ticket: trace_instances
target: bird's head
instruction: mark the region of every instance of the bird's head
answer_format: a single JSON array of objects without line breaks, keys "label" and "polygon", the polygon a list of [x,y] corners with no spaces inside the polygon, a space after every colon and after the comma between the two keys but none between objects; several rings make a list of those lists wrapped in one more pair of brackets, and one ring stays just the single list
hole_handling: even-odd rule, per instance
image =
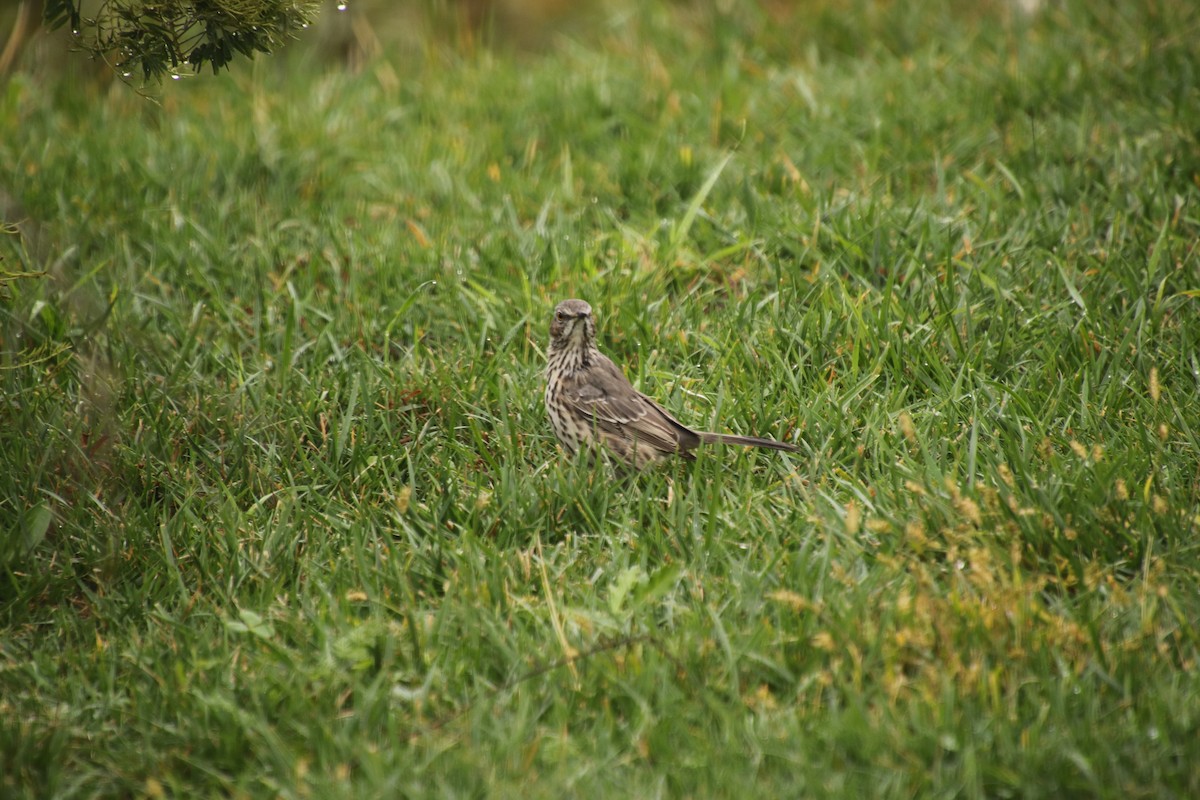
[{"label": "bird's head", "polygon": [[551,346],[558,348],[587,346],[593,341],[595,329],[591,306],[583,300],[569,299],[559,303],[555,309],[550,327]]}]

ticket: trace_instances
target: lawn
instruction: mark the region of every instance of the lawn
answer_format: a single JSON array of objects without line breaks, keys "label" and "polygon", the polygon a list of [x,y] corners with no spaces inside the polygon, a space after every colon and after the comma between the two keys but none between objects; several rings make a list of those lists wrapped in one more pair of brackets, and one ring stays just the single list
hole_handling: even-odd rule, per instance
[{"label": "lawn", "polygon": [[[89,67],[15,75],[0,92],[0,700],[0,795],[7,797],[1197,797],[1200,788],[1200,8],[1189,0],[1099,4],[1068,0],[1028,12],[1011,2],[613,2],[573,10],[529,42],[457,21],[444,5],[377,30],[381,53],[354,70],[309,41],[220,75],[169,81],[149,98]],[[565,457],[541,408],[549,314],[567,296],[596,308],[601,346],[641,389],[694,427],[796,441],[799,454],[717,447],[632,477]]]}]

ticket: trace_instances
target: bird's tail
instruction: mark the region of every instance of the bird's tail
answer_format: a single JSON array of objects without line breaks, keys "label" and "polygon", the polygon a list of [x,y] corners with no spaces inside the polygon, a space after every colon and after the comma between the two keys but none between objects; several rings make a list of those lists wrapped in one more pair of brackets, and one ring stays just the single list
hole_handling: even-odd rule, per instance
[{"label": "bird's tail", "polygon": [[720,443],[753,447],[758,447],[790,452],[799,452],[800,448],[794,444],[763,438],[723,434],[712,432],[702,431],[698,433],[703,443]]}]

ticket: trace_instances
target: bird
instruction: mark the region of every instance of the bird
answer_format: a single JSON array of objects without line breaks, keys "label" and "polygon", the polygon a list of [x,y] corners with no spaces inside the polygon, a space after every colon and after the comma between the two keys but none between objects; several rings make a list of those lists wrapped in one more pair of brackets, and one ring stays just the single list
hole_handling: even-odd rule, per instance
[{"label": "bird", "polygon": [[654,400],[635,389],[618,366],[596,347],[595,324],[591,306],[581,299],[566,299],[556,306],[549,328],[550,338],[546,367],[545,408],[557,439],[571,455],[583,450],[593,451],[600,445],[626,466],[639,469],[674,456],[693,460],[693,451],[702,444],[720,443],[794,452],[801,450],[796,445],[771,439],[695,430],[681,423]]}]

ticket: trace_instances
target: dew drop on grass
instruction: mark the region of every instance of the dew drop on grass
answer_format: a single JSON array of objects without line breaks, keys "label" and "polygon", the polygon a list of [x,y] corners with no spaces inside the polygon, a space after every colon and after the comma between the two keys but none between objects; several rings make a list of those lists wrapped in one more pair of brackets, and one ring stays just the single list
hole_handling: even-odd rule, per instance
[{"label": "dew drop on grass", "polygon": [[177,81],[181,79],[181,76],[177,74],[172,74],[171,79]]}]

